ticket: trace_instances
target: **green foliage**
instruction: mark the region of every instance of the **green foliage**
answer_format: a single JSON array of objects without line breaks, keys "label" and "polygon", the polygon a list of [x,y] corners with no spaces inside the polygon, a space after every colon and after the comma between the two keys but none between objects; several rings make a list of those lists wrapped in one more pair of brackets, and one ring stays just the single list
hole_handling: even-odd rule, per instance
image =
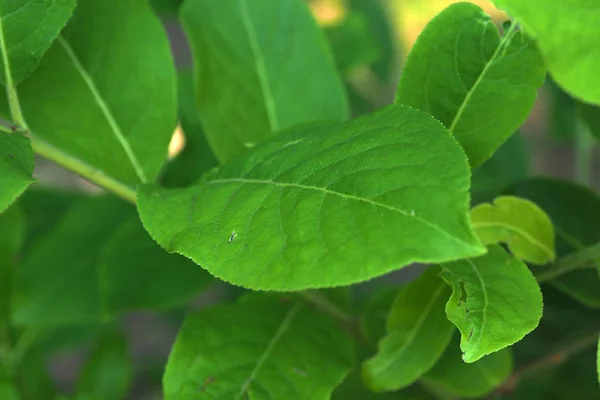
[{"label": "green foliage", "polygon": [[229,161],[279,131],[297,124],[321,120],[345,120],[348,114],[346,97],[322,34],[302,0],[264,0],[260,2],[245,0],[226,0],[218,2],[211,0],[187,0],[181,10],[182,22],[191,45],[195,63],[194,76],[197,104],[210,146],[220,162]]},{"label": "green foliage", "polygon": [[458,327],[461,333],[460,347],[463,353],[462,358],[467,363],[475,362],[484,356],[495,352],[513,344],[520,340],[537,326],[542,315],[542,298],[540,289],[532,274],[523,262],[507,253],[498,245],[489,246],[487,255],[476,258],[459,261],[442,265],[442,276],[453,289],[452,295],[446,306],[447,317]]},{"label": "green foliage", "polygon": [[30,184],[34,182],[32,175],[34,168],[34,157],[30,142],[25,136],[18,134],[8,134],[0,132],[0,187],[2,188],[0,192],[0,212],[3,212],[17,197],[23,193]]},{"label": "green foliage", "polygon": [[537,90],[542,84],[545,76],[544,66],[533,41],[511,28],[501,37],[489,17],[478,6],[468,3],[456,3],[447,8],[435,17],[422,32],[409,56],[402,73],[395,102],[424,110],[439,119],[453,134],[464,149],[473,167],[480,166],[524,122],[533,105]]},{"label": "green foliage", "polygon": [[[138,207],[143,224],[157,242],[167,250],[185,255],[222,280],[251,289],[276,290],[295,290],[352,284],[377,276],[414,262],[442,262],[482,254],[485,250],[473,235],[466,216],[468,200],[468,168],[464,155],[443,126],[424,113],[403,106],[391,106],[344,124],[322,124],[301,126],[266,142],[206,178],[202,184],[185,189],[167,190],[154,186],[142,186],[138,192]],[[412,234],[399,243],[394,234],[399,230],[410,230]],[[371,187],[365,183],[378,180],[378,185]],[[447,219],[447,213],[453,213],[454,219]]]},{"label": "green foliage", "polygon": [[345,377],[353,365],[353,346],[349,337],[330,319],[322,316],[301,303],[283,302],[275,296],[247,296],[236,304],[218,306],[187,316],[176,340],[165,371],[164,382],[165,399],[204,399],[219,397],[235,399],[326,399],[332,391]]},{"label": "green foliage", "polygon": [[600,4],[594,0],[571,0],[567,2],[555,1],[550,2],[544,7],[540,7],[540,3],[536,0],[493,0],[497,7],[505,10],[523,26],[526,33],[535,39],[544,57],[546,65],[556,82],[570,94],[587,102],[600,104],[600,86],[590,83],[590,78],[596,74],[598,63],[600,63],[600,50],[596,45],[600,39],[600,33],[592,27],[600,23]]},{"label": "green foliage", "polygon": [[513,196],[503,196],[495,199],[493,203],[480,204],[471,210],[471,222],[482,243],[487,245],[501,242],[507,244],[513,254],[524,261],[536,264],[546,264],[551,262],[555,259],[554,240],[554,229],[548,216],[533,202]]},{"label": "green foliage", "polygon": [[577,108],[579,112],[579,116],[586,125],[590,132],[596,139],[600,139],[600,107],[588,104],[581,103],[577,103]]}]

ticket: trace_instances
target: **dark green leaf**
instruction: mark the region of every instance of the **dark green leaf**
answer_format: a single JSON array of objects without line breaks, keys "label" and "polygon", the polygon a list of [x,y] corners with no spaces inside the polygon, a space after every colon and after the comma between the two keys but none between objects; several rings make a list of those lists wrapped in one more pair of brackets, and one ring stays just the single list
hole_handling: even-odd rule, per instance
[{"label": "dark green leaf", "polygon": [[516,343],[537,326],[542,315],[542,297],[540,289],[532,273],[523,262],[507,253],[498,245],[488,247],[489,252],[481,257],[459,261],[442,265],[442,276],[453,289],[453,293],[446,306],[447,317],[458,327],[461,333],[460,347],[463,353],[462,359],[469,364],[483,357]]},{"label": "dark green leaf", "polygon": [[94,323],[109,320],[118,314],[137,309],[161,309],[184,303],[201,290],[210,280],[207,274],[190,261],[178,256],[170,255],[158,247],[144,231],[132,207],[114,198],[102,197],[84,199],[71,206],[45,238],[35,244],[17,271],[16,284],[18,290],[14,306],[14,322],[25,325],[56,326],[72,324]]},{"label": "dark green leaf", "polygon": [[454,327],[445,316],[445,304],[450,294],[450,290],[443,280],[438,276],[439,268],[435,267],[427,270],[423,275],[400,291],[394,302],[390,311],[387,323],[387,334],[380,340],[377,354],[363,364],[363,377],[367,385],[374,391],[388,391],[401,389],[410,385],[431,368],[441,356],[451,340]]},{"label": "dark green leaf", "polygon": [[81,372],[77,384],[77,395],[84,399],[95,400],[101,400],[108,399],[115,400],[124,399],[129,388],[132,371],[132,362],[129,356],[126,339],[120,334],[114,333],[110,333],[105,335],[97,342]]},{"label": "dark green leaf", "polygon": [[496,149],[512,135],[526,119],[535,101],[537,90],[543,83],[545,74],[544,64],[532,40],[515,31],[510,31],[501,38],[490,17],[474,4],[463,2],[451,5],[431,20],[419,37],[412,50],[403,69],[395,103],[408,105],[430,113],[446,125],[465,150],[472,166],[478,166],[491,156]]},{"label": "dark green leaf", "polygon": [[362,331],[370,343],[376,345],[380,338],[386,334],[386,329],[387,319],[393,303],[398,294],[399,290],[404,289],[401,287],[388,287],[384,289],[378,289],[369,300],[360,314],[359,323]]},{"label": "dark green leaf", "polygon": [[0,214],[18,197],[19,197],[34,180],[32,176],[35,165],[33,151],[29,139],[20,134],[7,134],[0,131]]},{"label": "dark green leaf", "polygon": [[546,2],[542,8],[538,0],[493,0],[496,6],[504,10],[513,17],[522,25],[527,33],[537,40],[547,66],[555,81],[568,92],[574,96],[590,103],[600,104],[600,84],[595,80],[597,76],[597,67],[600,62],[600,48],[596,45],[600,40],[600,32],[594,28],[600,23],[600,3],[595,0],[578,0]]},{"label": "dark green leaf", "polygon": [[45,55],[38,67],[18,88],[24,115],[30,129],[49,146],[54,146],[64,153],[98,170],[97,174],[105,174],[126,184],[154,181],[167,156],[167,149],[175,126],[176,78],[167,36],[146,0],[79,0],[73,17]]},{"label": "dark green leaf", "polygon": [[552,139],[560,143],[565,143],[570,144],[574,143],[576,138],[578,113],[577,108],[577,102],[556,84],[549,74],[547,76],[545,86],[548,98],[548,111],[546,112],[549,124],[549,130]]},{"label": "dark green leaf", "polygon": [[162,184],[166,187],[184,187],[189,186],[198,180],[203,173],[218,165],[218,163],[209,146],[204,133],[194,97],[193,82],[191,71],[185,71],[179,73],[179,117],[180,125],[185,135],[185,145],[181,153],[165,167],[166,169],[161,179]]},{"label": "dark green leaf", "polygon": [[250,300],[246,298],[234,305],[218,305],[187,317],[179,333],[170,355],[163,380],[165,400],[176,399],[204,399],[217,398],[240,399],[327,399],[335,387],[341,383],[353,366],[353,343],[335,322],[313,310],[291,302],[283,302],[272,296],[258,296]]},{"label": "dark green leaf", "polygon": [[[19,385],[19,389],[21,394],[21,400],[31,399],[34,400],[56,400],[57,391],[53,381],[46,367],[47,360],[41,352],[37,349],[29,349],[19,361],[16,371],[16,379]],[[4,400],[4,396],[0,398]]]},{"label": "dark green leaf", "polygon": [[597,367],[598,379],[600,383],[600,337],[599,339],[597,351]]},{"label": "dark green leaf", "polygon": [[589,131],[595,138],[600,140],[600,107],[579,102],[578,101],[577,106],[579,114],[583,122],[586,124]]},{"label": "dark green leaf", "polygon": [[471,222],[482,243],[487,244],[506,243],[513,254],[524,261],[536,264],[548,264],[556,258],[554,242],[555,237],[553,224],[546,213],[534,203],[528,200],[512,196],[502,196],[497,198],[491,203],[480,204],[471,210]]},{"label": "dark green leaf", "polygon": [[153,8],[155,13],[162,17],[177,18],[179,9],[183,2],[183,0],[150,0],[150,3]]},{"label": "dark green leaf", "polygon": [[[439,262],[483,254],[485,249],[474,236],[465,214],[468,206],[468,166],[463,152],[441,124],[422,112],[402,106],[390,106],[380,111],[343,124],[316,124],[299,127],[268,141],[205,179],[203,184],[185,189],[164,189],[151,185],[141,186],[138,192],[138,209],[145,227],[159,244],[169,251],[185,255],[222,280],[247,288],[282,291],[347,285],[366,280],[415,262]],[[398,236],[403,231],[411,234]]]},{"label": "dark green leaf", "polygon": [[[556,250],[559,258],[587,246],[600,242],[600,199],[596,193],[589,189],[571,182],[548,178],[536,178],[520,182],[512,186],[507,192],[514,195],[532,200],[542,208],[550,217],[554,225],[557,236]],[[600,279],[597,272],[592,270],[578,270],[549,282],[558,289],[572,296],[579,301],[591,307],[600,307]]]},{"label": "dark green leaf", "polygon": [[188,0],[181,9],[181,18],[194,54],[196,98],[208,142],[220,162],[228,161],[281,130],[296,124],[321,120],[345,120],[348,114],[346,95],[322,34],[303,0],[263,0],[259,2],[247,0]]},{"label": "dark green leaf", "polygon": [[[0,57],[0,71],[7,71],[6,64],[10,73],[12,83],[16,84],[26,78],[37,66],[45,53],[49,48],[69,19],[76,4],[76,0],[11,0],[0,3],[0,46],[2,50],[2,57]],[[0,82],[6,85],[7,81],[5,73],[0,73]]]},{"label": "dark green leaf", "polygon": [[461,398],[481,398],[496,388],[508,378],[512,369],[512,355],[510,349],[504,349],[488,355],[473,363],[466,363],[462,360],[458,340],[452,342],[436,365],[423,377],[423,381],[428,384],[439,388],[450,395]]}]

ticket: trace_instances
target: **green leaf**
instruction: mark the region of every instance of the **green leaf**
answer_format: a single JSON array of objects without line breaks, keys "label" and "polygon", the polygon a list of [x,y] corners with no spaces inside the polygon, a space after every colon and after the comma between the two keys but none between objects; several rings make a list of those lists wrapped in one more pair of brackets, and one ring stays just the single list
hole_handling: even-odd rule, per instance
[{"label": "green leaf", "polygon": [[4,212],[14,201],[18,197],[22,194],[31,183],[35,182],[32,176],[35,164],[33,151],[29,139],[20,134],[8,134],[0,132],[0,213]]},{"label": "green leaf", "polygon": [[453,293],[446,306],[447,317],[459,328],[461,335],[460,347],[463,353],[462,359],[467,363],[475,362],[485,356],[509,346],[520,340],[537,326],[542,315],[542,297],[540,289],[532,273],[522,261],[510,255],[497,245],[488,246],[488,253],[481,257],[459,261],[442,265],[442,276],[453,289]]},{"label": "green leaf", "polygon": [[2,57],[0,57],[0,69],[6,73],[0,73],[0,83],[7,85],[6,72],[10,74],[13,85],[26,78],[38,65],[43,56],[57,37],[71,16],[77,0],[13,0],[0,3],[0,47],[2,51]]},{"label": "green leaf", "polygon": [[95,345],[79,376],[76,389],[77,395],[85,399],[113,399],[115,400],[124,399],[128,391],[132,373],[132,362],[129,356],[126,339],[122,335],[115,332],[104,335]]},{"label": "green leaf", "polygon": [[597,353],[597,366],[598,378],[600,384],[600,336],[599,339]]},{"label": "green leaf", "polygon": [[[21,400],[25,399],[46,400],[55,400],[57,395],[57,390],[52,379],[47,370],[45,354],[44,354],[36,348],[29,348],[28,350],[20,360],[16,369],[16,375],[15,379],[19,384],[19,388],[21,396]],[[22,337],[18,340],[28,340]],[[5,398],[0,396],[3,400]]]},{"label": "green leaf", "polygon": [[467,216],[469,176],[467,162],[460,148],[441,124],[422,112],[402,106],[391,106],[377,112],[343,124],[316,124],[297,127],[255,148],[245,156],[206,177],[203,184],[184,189],[163,189],[148,184],[138,188],[138,209],[145,228],[162,247],[190,258],[220,279],[246,288],[283,291],[347,285],[370,279],[415,262],[441,262],[479,255],[486,251],[472,232]]},{"label": "green leaf", "polygon": [[549,74],[547,75],[545,85],[548,101],[548,110],[546,113],[549,125],[550,137],[555,141],[561,144],[574,144],[577,131],[578,107],[577,102],[556,84]]},{"label": "green leaf", "polygon": [[54,326],[104,322],[126,312],[139,309],[163,309],[183,304],[210,282],[210,277],[200,268],[184,258],[168,254],[154,243],[144,230],[131,206],[111,197],[84,198],[70,207],[44,239],[36,242],[17,270],[16,281],[17,291],[13,311],[14,322],[21,325]]},{"label": "green leaf", "polygon": [[507,244],[511,252],[520,259],[535,264],[546,264],[555,261],[554,228],[550,219],[544,211],[533,202],[528,200],[512,196],[503,196],[495,199],[493,203],[484,203],[473,208],[471,212],[471,222],[482,243],[487,245],[501,242]]},{"label": "green leaf", "polygon": [[512,29],[501,38],[489,16],[474,4],[461,2],[451,5],[431,20],[419,37],[412,50],[402,71],[395,103],[408,105],[430,113],[447,126],[464,149],[473,167],[482,164],[525,121],[535,101],[537,90],[543,83],[545,74],[544,64],[533,41]]},{"label": "green leaf", "polygon": [[162,17],[174,18],[173,19],[177,18],[179,9],[183,2],[183,0],[150,0],[150,4],[154,10],[155,13]]},{"label": "green leaf", "polygon": [[[548,178],[536,178],[520,182],[508,189],[506,193],[529,199],[537,204],[548,214],[552,221],[557,235],[556,251],[559,258],[588,246],[598,243],[600,239],[600,197],[593,191],[585,187],[572,182]],[[550,284],[577,300],[590,307],[600,308],[600,279],[597,272],[591,269],[574,271],[552,280]]]},{"label": "green leaf", "polygon": [[589,131],[596,139],[600,140],[600,107],[584,103],[578,102],[577,107],[580,117],[589,130]]},{"label": "green leaf", "polygon": [[44,146],[63,153],[62,158],[68,157],[93,169],[95,174],[106,175],[128,185],[153,181],[167,157],[167,149],[176,123],[176,76],[167,37],[159,20],[153,14],[146,0],[123,1],[119,0],[79,0],[73,17],[45,55],[36,70],[17,87],[25,119],[36,137],[44,142]]},{"label": "green leaf", "polygon": [[600,36],[600,32],[593,28],[600,22],[600,3],[594,0],[571,0],[567,2],[556,1],[550,2],[541,7],[538,0],[493,0],[496,6],[504,10],[513,17],[523,26],[528,35],[536,39],[547,66],[555,81],[568,92],[574,96],[590,103],[600,104],[600,85],[595,80],[597,73],[597,66],[600,62],[600,50],[597,46]]},{"label": "green leaf", "polygon": [[504,349],[486,356],[474,363],[462,362],[458,340],[452,343],[438,362],[422,379],[424,383],[434,386],[454,397],[463,398],[482,398],[503,383],[509,376],[512,370],[512,354],[510,349]]},{"label": "green leaf", "polygon": [[372,391],[389,391],[402,389],[410,385],[431,368],[441,356],[451,340],[454,327],[445,316],[445,304],[450,294],[449,288],[438,275],[440,268],[430,268],[423,275],[400,291],[391,308],[387,323],[387,335],[380,340],[377,354],[364,362],[362,368],[364,380]]},{"label": "green leaf", "polygon": [[218,165],[218,163],[209,146],[204,133],[194,97],[192,73],[188,70],[179,73],[179,116],[180,124],[185,136],[185,146],[179,155],[167,165],[165,170],[161,178],[161,183],[166,187],[184,187],[189,186],[198,180],[203,173]]},{"label": "green leaf", "polygon": [[254,295],[252,299],[244,298],[236,304],[225,304],[206,309],[187,317],[178,335],[169,358],[163,380],[165,400],[176,399],[204,399],[217,398],[240,399],[284,399],[289,400],[328,399],[333,389],[341,383],[353,366],[353,343],[335,322],[313,310],[292,302],[281,302],[277,297]]},{"label": "green leaf", "polygon": [[259,2],[247,0],[188,0],[182,7],[180,16],[194,55],[196,97],[207,139],[218,160],[222,163],[228,161],[281,130],[300,123],[324,120],[344,120],[348,117],[347,101],[342,84],[321,32],[303,0],[263,0]]}]

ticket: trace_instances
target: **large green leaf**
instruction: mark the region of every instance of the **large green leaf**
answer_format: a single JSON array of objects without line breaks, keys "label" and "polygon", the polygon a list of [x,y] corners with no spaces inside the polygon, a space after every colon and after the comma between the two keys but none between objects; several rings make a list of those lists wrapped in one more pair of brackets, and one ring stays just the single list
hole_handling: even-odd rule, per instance
[{"label": "large green leaf", "polygon": [[19,96],[26,121],[36,137],[64,153],[62,159],[71,157],[95,170],[95,174],[106,175],[127,184],[153,181],[167,157],[167,149],[176,122],[176,78],[167,36],[146,0],[123,1],[119,0],[79,0],[73,17],[45,55],[36,70],[18,86]]},{"label": "large green leaf", "polygon": [[176,399],[209,399],[216,398],[239,399],[284,399],[289,400],[328,399],[333,391],[350,371],[353,365],[353,343],[335,322],[305,306],[291,302],[281,302],[277,297],[265,296],[252,296],[232,305],[218,305],[187,317],[178,335],[169,358],[163,380],[165,400]]},{"label": "large green leaf", "polygon": [[56,326],[99,322],[109,320],[122,313],[138,309],[162,309],[183,304],[210,282],[210,277],[201,269],[185,258],[168,254],[154,243],[144,230],[131,206],[111,197],[81,199],[72,205],[42,240],[35,242],[16,272],[16,292],[13,311],[14,323],[24,325]]},{"label": "large green leaf", "polygon": [[496,6],[504,10],[513,17],[523,26],[526,32],[537,40],[547,66],[556,82],[568,92],[574,96],[595,104],[600,104],[600,84],[596,82],[597,72],[597,67],[600,62],[600,48],[596,45],[600,39],[600,32],[595,28],[600,22],[600,3],[595,0],[577,0],[545,2],[542,8],[538,0],[493,0]]},{"label": "large green leaf", "polygon": [[18,197],[19,197],[34,180],[32,176],[35,164],[33,151],[29,139],[20,134],[8,134],[0,132],[0,213],[2,213]]},{"label": "large green leaf", "polygon": [[320,120],[342,120],[348,118],[347,98],[322,34],[303,0],[263,0],[259,2],[248,0],[187,0],[182,7],[180,15],[194,54],[196,96],[207,138],[219,162],[228,161],[277,132],[296,124]]},{"label": "large green leaf", "polygon": [[449,343],[455,328],[447,319],[445,313],[445,304],[450,294],[449,288],[438,275],[440,269],[436,267],[427,270],[423,275],[400,291],[394,302],[390,311],[387,323],[387,334],[380,340],[377,354],[364,362],[362,368],[364,381],[373,391],[388,391],[401,389],[410,385],[431,368],[441,356]]},{"label": "large green leaf", "polygon": [[162,247],[189,257],[217,277],[233,284],[253,289],[290,290],[347,285],[366,280],[415,262],[440,262],[483,254],[485,249],[474,236],[467,218],[469,174],[464,154],[445,128],[431,117],[420,111],[400,106],[391,106],[375,113],[341,124],[317,124],[301,126],[258,146],[245,156],[206,177],[203,184],[184,189],[163,189],[153,185],[143,185],[138,191],[138,209],[145,228]]},{"label": "large green leaf", "polygon": [[543,83],[545,74],[544,64],[533,41],[512,29],[501,38],[489,16],[474,4],[462,2],[450,6],[433,18],[420,35],[409,55],[401,76],[396,99],[396,104],[405,104],[430,113],[447,126],[465,150],[472,166],[478,166],[484,161],[525,121],[535,101],[537,90]]},{"label": "large green leaf", "polygon": [[[557,236],[556,250],[559,258],[588,246],[594,245],[600,241],[600,197],[593,191],[585,187],[572,182],[548,178],[536,178],[520,182],[508,189],[507,193],[532,200],[542,208],[550,217],[554,225]],[[600,279],[596,270],[591,269],[587,270],[577,270],[552,280],[550,284],[589,307],[600,308]]]},{"label": "large green leaf", "polygon": [[10,0],[0,2],[0,47],[2,55],[0,59],[0,82],[7,84],[6,72],[10,73],[10,79],[14,85],[26,78],[38,65],[42,57],[70,18],[77,0]]},{"label": "large green leaf", "polygon": [[513,254],[527,262],[538,264],[546,264],[551,262],[555,259],[554,228],[550,219],[544,211],[534,203],[528,200],[512,196],[502,196],[495,199],[493,203],[484,203],[473,208],[471,212],[471,223],[483,244],[493,244],[501,242],[506,243]]},{"label": "large green leaf", "polygon": [[439,361],[423,378],[423,382],[436,387],[454,397],[461,398],[481,398],[496,388],[507,379],[512,370],[512,355],[510,349],[504,349],[489,355],[473,363],[465,363],[461,358],[458,340],[453,341]]},{"label": "large green leaf", "polygon": [[488,246],[489,253],[481,257],[459,261],[442,265],[442,276],[453,289],[453,293],[446,306],[447,317],[458,327],[461,333],[460,347],[463,353],[462,359],[469,364],[483,357],[516,343],[537,326],[542,315],[542,297],[540,289],[533,275],[525,264],[496,245]]}]

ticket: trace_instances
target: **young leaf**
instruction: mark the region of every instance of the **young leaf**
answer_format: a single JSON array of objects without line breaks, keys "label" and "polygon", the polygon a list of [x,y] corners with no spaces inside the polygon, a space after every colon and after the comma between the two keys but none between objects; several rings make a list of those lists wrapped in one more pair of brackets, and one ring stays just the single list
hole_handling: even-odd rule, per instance
[{"label": "young leaf", "polygon": [[102,322],[109,320],[124,312],[139,309],[162,309],[185,303],[211,281],[207,273],[185,258],[168,254],[154,243],[144,230],[131,206],[111,197],[84,198],[70,207],[44,239],[35,243],[16,272],[15,283],[17,291],[13,306],[14,322],[19,325],[52,326]]},{"label": "young leaf", "polygon": [[19,197],[34,180],[32,176],[35,164],[33,151],[29,139],[20,134],[8,134],[0,132],[0,213],[7,209],[17,197]]},{"label": "young leaf", "polygon": [[415,262],[440,262],[483,254],[485,250],[473,234],[467,218],[469,175],[465,155],[445,128],[431,117],[420,111],[400,106],[392,106],[343,124],[317,124],[300,126],[256,147],[245,156],[207,177],[202,184],[184,189],[164,189],[151,185],[141,186],[138,191],[138,209],[145,228],[162,247],[190,258],[220,279],[246,288],[283,291],[347,285],[366,280]]},{"label": "young leaf", "polygon": [[482,398],[497,387],[508,378],[512,370],[512,354],[509,348],[488,355],[473,363],[466,363],[462,361],[458,341],[453,341],[439,361],[422,379],[424,383],[439,388],[451,396],[459,398]]},{"label": "young leaf", "polygon": [[176,121],[176,78],[167,37],[159,20],[153,14],[146,0],[79,0],[73,17],[43,58],[38,67],[18,88],[22,109],[29,128],[48,146],[53,146],[82,163],[126,184],[153,181],[167,157],[167,149]]},{"label": "young leaf", "polygon": [[220,163],[228,161],[277,132],[296,124],[320,120],[345,120],[348,114],[347,102],[341,81],[323,37],[306,4],[301,0],[263,0],[259,2],[248,0],[187,0],[182,7],[180,15],[194,55],[196,97],[207,139]]},{"label": "young leaf", "polygon": [[409,55],[401,76],[395,103],[408,105],[430,113],[446,125],[464,149],[473,167],[480,166],[525,121],[535,101],[537,90],[543,83],[545,74],[544,64],[535,46],[534,42],[511,28],[502,38],[489,17],[479,7],[471,3],[461,2],[450,6],[433,18],[420,35]]},{"label": "young leaf", "polygon": [[540,49],[550,72],[557,83],[573,96],[591,103],[600,104],[600,85],[595,82],[597,74],[597,66],[600,62],[600,50],[597,45],[600,38],[600,32],[594,28],[600,21],[600,3],[594,0],[573,0],[566,2],[556,1],[550,2],[541,7],[538,0],[493,0],[496,6],[504,10],[513,17],[522,25],[527,33],[537,40]]},{"label": "young leaf", "polygon": [[462,359],[467,363],[475,362],[483,357],[516,343],[537,326],[542,314],[542,297],[540,289],[532,273],[522,261],[508,254],[499,245],[488,246],[488,253],[481,257],[459,261],[442,265],[442,276],[453,289],[453,293],[446,306],[447,317],[459,328],[461,335],[460,347],[463,353]]},{"label": "young leaf", "polygon": [[550,219],[541,208],[531,201],[512,196],[503,196],[495,199],[493,203],[486,203],[474,207],[471,212],[471,223],[483,244],[494,244],[500,242],[506,243],[513,254],[524,261],[536,264],[546,264],[551,262],[555,259],[554,238],[554,228]]},{"label": "young leaf", "polygon": [[390,312],[387,323],[387,335],[380,340],[377,354],[364,362],[362,367],[363,379],[372,391],[385,391],[398,390],[409,386],[432,367],[441,356],[451,340],[454,327],[446,318],[444,306],[450,294],[449,288],[438,275],[440,269],[436,267],[429,269],[419,278],[401,290],[395,300]]},{"label": "young leaf", "polygon": [[[12,84],[16,84],[26,78],[38,65],[42,57],[70,18],[77,0],[13,0],[11,1],[2,1],[0,8],[0,45],[2,57],[0,57],[0,70],[9,74]],[[0,83],[7,85],[6,73],[0,73]]]},{"label": "young leaf", "polygon": [[[557,238],[556,248],[558,257],[561,257],[597,243],[600,241],[600,198],[594,191],[571,182],[548,178],[536,178],[520,182],[508,189],[506,193],[529,199],[539,205],[550,217],[555,227]],[[574,271],[550,281],[553,286],[589,307],[600,308],[600,279],[597,272],[592,269]]]},{"label": "young leaf", "polygon": [[84,399],[94,400],[111,399],[117,400],[125,398],[129,387],[132,373],[132,362],[129,356],[126,339],[121,334],[113,333],[109,333],[104,335],[96,344],[82,370],[77,383],[76,395]]},{"label": "young leaf", "polygon": [[291,400],[318,399],[329,398],[334,388],[340,384],[353,366],[353,343],[335,322],[311,309],[295,303],[282,302],[275,297],[254,295],[255,298],[229,305],[218,305],[187,317],[177,337],[167,364],[163,382],[165,400],[186,398],[191,399],[215,398],[248,399],[266,398]]}]

